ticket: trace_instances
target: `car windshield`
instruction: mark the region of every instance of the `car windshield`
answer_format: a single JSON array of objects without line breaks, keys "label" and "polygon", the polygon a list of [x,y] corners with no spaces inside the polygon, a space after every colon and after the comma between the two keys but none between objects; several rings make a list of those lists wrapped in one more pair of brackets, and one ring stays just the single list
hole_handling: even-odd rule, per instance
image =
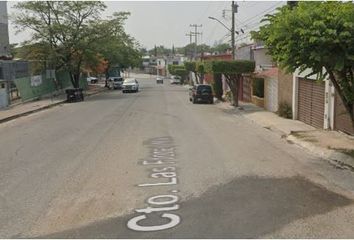
[{"label": "car windshield", "polygon": [[211,92],[212,90],[211,86],[205,85],[200,85],[202,86],[198,86],[197,90],[199,91],[206,92]]},{"label": "car windshield", "polygon": [[124,83],[136,83],[136,80],[134,79],[128,79],[124,80]]}]

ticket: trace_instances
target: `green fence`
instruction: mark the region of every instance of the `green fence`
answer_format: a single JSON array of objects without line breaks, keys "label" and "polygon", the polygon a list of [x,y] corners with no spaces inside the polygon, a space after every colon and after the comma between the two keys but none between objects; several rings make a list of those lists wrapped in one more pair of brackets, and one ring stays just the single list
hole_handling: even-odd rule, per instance
[{"label": "green fence", "polygon": [[[42,74],[42,78],[41,83],[34,87],[31,83],[31,77],[26,77],[15,79],[14,81],[18,90],[19,90],[22,101],[30,100],[32,99],[39,98],[44,95],[45,95],[67,88],[72,87],[69,73],[65,72],[56,72],[56,81],[52,78],[46,78],[46,74]],[[80,81],[80,85],[83,89],[87,89],[88,85],[86,80],[82,78]]]}]

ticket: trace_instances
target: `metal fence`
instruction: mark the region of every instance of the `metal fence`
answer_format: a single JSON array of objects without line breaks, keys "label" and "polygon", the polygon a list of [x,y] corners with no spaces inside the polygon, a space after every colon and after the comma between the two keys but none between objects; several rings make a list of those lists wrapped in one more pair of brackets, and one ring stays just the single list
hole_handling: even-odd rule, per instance
[{"label": "metal fence", "polygon": [[[0,79],[7,83],[7,90],[10,103],[20,99],[21,101],[25,101],[34,99],[49,95],[54,95],[64,91],[62,90],[71,86],[70,75],[66,72],[57,72],[54,70],[49,68],[51,65],[43,61],[0,61]],[[80,82],[81,87],[86,88],[88,83],[85,80]]]}]

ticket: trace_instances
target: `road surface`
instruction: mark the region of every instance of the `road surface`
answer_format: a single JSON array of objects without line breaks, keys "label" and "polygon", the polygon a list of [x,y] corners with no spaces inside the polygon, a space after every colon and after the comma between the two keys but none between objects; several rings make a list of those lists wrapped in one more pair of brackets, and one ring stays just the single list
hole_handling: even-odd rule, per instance
[{"label": "road surface", "polygon": [[7,238],[187,238],[323,238],[354,238],[354,232],[354,173],[336,168],[324,160],[315,157],[293,144],[288,143],[276,134],[249,121],[240,114],[235,114],[223,104],[193,104],[188,101],[188,89],[181,86],[172,86],[168,83],[156,85],[154,78],[140,78],[141,92],[124,94],[120,91],[110,91],[88,98],[85,102],[63,105],[0,125],[0,238]]}]

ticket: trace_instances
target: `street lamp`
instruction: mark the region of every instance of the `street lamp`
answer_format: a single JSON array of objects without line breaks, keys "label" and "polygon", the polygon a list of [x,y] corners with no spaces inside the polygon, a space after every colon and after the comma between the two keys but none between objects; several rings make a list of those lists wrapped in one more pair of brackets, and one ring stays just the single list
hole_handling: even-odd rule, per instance
[{"label": "street lamp", "polygon": [[235,60],[235,48],[234,37],[235,31],[238,35],[238,32],[234,30],[234,24],[232,24],[232,29],[228,28],[225,24],[216,18],[214,17],[209,16],[208,18],[212,20],[214,20],[218,22],[223,25],[223,27],[227,29],[231,34],[232,41],[231,45],[232,49],[232,59]]},{"label": "street lamp", "polygon": [[229,31],[232,32],[231,29],[230,29],[222,22],[216,18],[214,17],[209,16],[208,18],[219,22],[221,24]]}]

